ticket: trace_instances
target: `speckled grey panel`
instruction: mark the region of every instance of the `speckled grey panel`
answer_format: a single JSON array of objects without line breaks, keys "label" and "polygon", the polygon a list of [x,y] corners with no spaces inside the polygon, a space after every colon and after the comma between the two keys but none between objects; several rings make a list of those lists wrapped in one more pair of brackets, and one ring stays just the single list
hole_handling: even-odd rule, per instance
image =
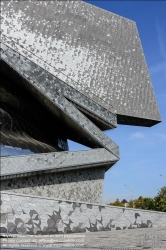
[{"label": "speckled grey panel", "polygon": [[88,169],[84,169],[71,171],[42,174],[36,174],[32,176],[28,176],[19,178],[14,178],[5,180],[1,180],[1,184],[0,187],[1,191],[7,191],[25,194],[30,195],[34,195],[59,199],[74,200],[78,202],[80,201],[85,202],[96,203],[101,203],[102,199],[103,189],[103,184],[105,171],[103,167],[102,168],[98,168]]},{"label": "speckled grey panel", "polygon": [[[47,107],[52,108],[55,113],[57,109],[62,113],[58,116],[64,116],[64,120],[70,120],[70,126],[76,129],[86,137],[90,141],[94,141],[95,147],[104,147],[113,154],[119,158],[119,147],[112,141],[96,126],[84,115],[69,101],[64,97],[63,93],[63,89],[59,83],[53,78],[51,74],[47,75],[45,71],[41,67],[37,67],[29,61],[28,61],[26,65],[26,59],[13,50],[9,50],[8,47],[2,45],[2,59],[8,63],[15,71],[19,72],[19,75],[26,79],[30,89],[36,94],[36,98],[40,97],[40,98]],[[11,55],[8,58],[8,52]]]},{"label": "speckled grey panel", "polygon": [[72,170],[82,169],[95,167],[102,166],[106,170],[112,166],[117,160],[117,158],[104,149],[92,149],[94,150],[75,151],[57,152],[42,154],[36,154],[21,156],[2,157],[1,160],[1,174],[0,172],[1,179],[8,179],[12,178],[32,175],[41,173],[56,172],[62,172]]},{"label": "speckled grey panel", "polygon": [[62,199],[70,199],[80,201],[99,203],[102,198],[104,175],[105,171],[115,164],[117,157],[110,153],[105,149],[92,149],[94,150],[77,151],[57,152],[42,154],[36,154],[23,156],[5,157],[1,157],[1,180],[0,191],[9,190],[20,193],[38,195],[52,197]]},{"label": "speckled grey panel", "polygon": [[[151,120],[150,126],[161,120],[143,52],[135,22],[93,6],[82,1],[39,1],[29,0],[27,1],[2,1],[1,6],[2,11],[1,38],[2,42],[9,46],[45,69],[57,77],[109,110],[117,114],[124,124],[129,124],[132,117],[148,119]],[[145,125],[135,120],[135,125]]]},{"label": "speckled grey panel", "polygon": [[64,200],[59,200],[41,197],[29,196],[18,194],[14,194],[6,192],[1,192],[1,220],[0,229],[1,233],[16,234],[20,233],[23,234],[46,234],[67,233],[88,232],[106,230],[115,230],[132,229],[150,227],[161,227],[166,225],[166,213],[162,212],[149,211],[145,210],[133,209],[119,207],[105,206],[88,203],[77,202]]},{"label": "speckled grey panel", "polygon": [[[49,85],[51,85],[50,88],[52,93],[56,95],[58,87],[58,91],[62,93],[65,97],[76,104],[81,108],[93,114],[93,117],[96,117],[101,120],[107,124],[107,128],[113,128],[117,126],[117,119],[116,115],[111,112],[103,107],[74,88],[64,82],[57,77],[54,76],[34,63],[30,60],[13,50],[9,47],[2,43],[0,43],[1,51],[1,58],[15,70],[19,72],[20,74],[23,73],[28,79],[39,78],[43,80],[44,81],[43,85],[45,84],[45,88],[48,89]],[[43,86],[43,91],[45,90]]]}]

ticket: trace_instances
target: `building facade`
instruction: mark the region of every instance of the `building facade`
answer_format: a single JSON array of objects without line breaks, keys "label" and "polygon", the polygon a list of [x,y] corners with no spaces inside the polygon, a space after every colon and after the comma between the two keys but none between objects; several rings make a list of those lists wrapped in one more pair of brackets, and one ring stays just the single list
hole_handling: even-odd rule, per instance
[{"label": "building facade", "polygon": [[[1,192],[15,193],[18,201],[20,195],[32,195],[57,199],[61,199],[98,204],[101,202],[104,177],[105,172],[113,166],[119,159],[119,147],[103,133],[104,130],[116,128],[117,124],[144,126],[152,126],[161,121],[160,115],[136,26],[134,22],[81,1],[41,1],[30,0],[26,1],[2,1],[1,6],[2,23],[1,30],[1,45],[0,118],[1,134],[0,138],[1,162]],[[91,149],[85,151],[70,152],[67,139],[83,144]]]}]

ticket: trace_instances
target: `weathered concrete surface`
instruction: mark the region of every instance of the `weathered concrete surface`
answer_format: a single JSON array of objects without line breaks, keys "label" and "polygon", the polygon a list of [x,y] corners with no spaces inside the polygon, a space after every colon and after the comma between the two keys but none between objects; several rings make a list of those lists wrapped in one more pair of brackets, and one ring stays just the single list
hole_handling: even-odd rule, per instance
[{"label": "weathered concrete surface", "polygon": [[7,191],[15,193],[20,193],[28,195],[33,195],[53,198],[57,199],[74,200],[78,202],[84,202],[97,203],[95,204],[101,203],[102,199],[103,191],[103,187],[105,171],[103,167],[102,168],[98,167],[99,168],[81,169],[77,169],[70,171],[59,172],[55,172],[40,174],[34,173],[34,175],[27,176],[23,177],[8,179],[1,180],[1,191]]}]

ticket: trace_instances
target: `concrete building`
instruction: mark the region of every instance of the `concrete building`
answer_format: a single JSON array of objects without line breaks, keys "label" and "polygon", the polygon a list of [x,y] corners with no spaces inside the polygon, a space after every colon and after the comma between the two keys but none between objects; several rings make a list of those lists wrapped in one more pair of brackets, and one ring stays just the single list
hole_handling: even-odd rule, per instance
[{"label": "concrete building", "polygon": [[[1,93],[0,111],[1,127],[1,188],[3,217],[1,229],[4,233],[7,229],[12,233],[24,232],[25,228],[27,233],[40,233],[75,232],[87,229],[77,220],[71,228],[69,216],[79,206],[80,202],[97,204],[101,202],[104,177],[105,172],[119,160],[119,147],[103,133],[104,130],[116,128],[117,124],[144,126],[152,126],[161,121],[160,115],[136,26],[133,21],[95,7],[82,1],[41,1],[30,0],[26,1],[1,1],[1,79],[0,83]],[[85,151],[69,151],[67,140],[69,139],[82,144],[92,149]],[[47,224],[45,215],[39,215],[42,210],[52,209],[52,218]],[[56,204],[64,203],[60,200],[65,200],[62,211],[58,206],[55,211],[51,204],[53,199],[59,200]],[[57,213],[65,210],[65,217],[68,221],[66,227],[56,221],[63,220],[63,215]],[[6,215],[10,214],[12,222],[7,225]],[[43,198],[48,206],[42,208],[41,203]],[[38,221],[36,225],[31,223],[33,217]],[[102,228],[111,228],[110,223]],[[90,210],[93,205],[85,205]],[[95,226],[96,231],[103,226]],[[95,211],[101,211],[100,205]],[[100,218],[98,224],[103,225]],[[33,209],[28,205],[33,203]],[[88,227],[91,231],[93,226]],[[53,220],[55,212],[57,214]]]}]

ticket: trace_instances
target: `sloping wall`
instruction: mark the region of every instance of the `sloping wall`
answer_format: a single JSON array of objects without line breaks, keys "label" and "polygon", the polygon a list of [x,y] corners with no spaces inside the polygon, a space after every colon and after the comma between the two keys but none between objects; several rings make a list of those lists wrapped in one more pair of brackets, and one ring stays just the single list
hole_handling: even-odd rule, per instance
[{"label": "sloping wall", "polygon": [[68,233],[84,232],[88,231],[115,230],[131,229],[149,227],[163,227],[166,223],[166,213],[160,212],[126,208],[107,206],[64,200],[57,200],[49,198],[30,196],[5,192],[1,192],[1,222],[0,229],[1,233],[7,233],[7,227],[8,229],[8,233],[13,234],[23,233],[30,234],[45,234]]}]

